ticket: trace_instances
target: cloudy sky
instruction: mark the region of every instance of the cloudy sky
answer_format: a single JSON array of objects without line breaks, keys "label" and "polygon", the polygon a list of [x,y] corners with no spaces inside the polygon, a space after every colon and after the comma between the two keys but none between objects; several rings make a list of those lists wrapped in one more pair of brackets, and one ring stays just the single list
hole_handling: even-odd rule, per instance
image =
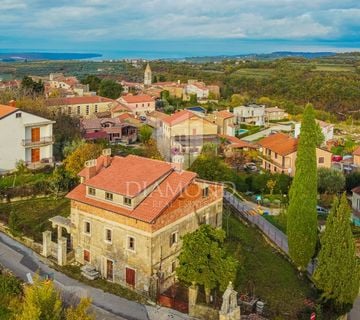
[{"label": "cloudy sky", "polygon": [[230,51],[229,46],[247,48],[254,44],[254,51],[268,51],[269,43],[283,44],[280,49],[293,48],[324,48],[351,49],[360,47],[360,0],[200,0],[64,0],[0,0],[0,49],[29,49],[82,51],[91,50],[95,52],[101,50],[146,50],[161,47],[161,51],[171,47],[179,50],[185,46],[194,46],[194,50],[200,46],[223,46],[222,51]]}]

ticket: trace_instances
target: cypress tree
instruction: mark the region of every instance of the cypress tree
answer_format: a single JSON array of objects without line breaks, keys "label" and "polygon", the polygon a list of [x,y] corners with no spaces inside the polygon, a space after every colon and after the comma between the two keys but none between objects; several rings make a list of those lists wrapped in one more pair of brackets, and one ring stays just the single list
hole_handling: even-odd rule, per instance
[{"label": "cypress tree", "polygon": [[355,245],[350,225],[350,214],[351,210],[348,204],[345,192],[340,201],[336,197],[331,211],[327,219],[325,230],[320,240],[321,244],[321,248],[318,257],[318,263],[313,278],[316,285],[323,293],[322,297],[326,300],[333,301],[338,310],[345,311],[349,310],[358,294],[360,282],[360,273],[358,261],[356,255]]},{"label": "cypress tree", "polygon": [[315,117],[313,107],[308,103],[304,111],[297,151],[296,166],[296,172],[289,193],[289,200],[287,228],[289,251],[290,257],[300,270],[305,270],[310,260],[314,254],[317,241],[317,214],[316,210],[317,200],[317,175],[316,148],[317,138]]}]

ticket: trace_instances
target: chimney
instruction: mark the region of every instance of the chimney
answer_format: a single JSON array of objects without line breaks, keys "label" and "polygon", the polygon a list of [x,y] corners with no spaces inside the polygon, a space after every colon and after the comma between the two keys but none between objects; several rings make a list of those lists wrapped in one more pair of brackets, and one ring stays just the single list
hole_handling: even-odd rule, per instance
[{"label": "chimney", "polygon": [[109,149],[104,149],[102,150],[102,154],[104,158],[104,160],[103,164],[105,168],[109,166],[110,166],[111,162],[111,148],[107,148]]},{"label": "chimney", "polygon": [[16,100],[12,99],[14,100],[10,100],[8,103],[8,105],[15,108],[16,106]]},{"label": "chimney", "polygon": [[96,159],[92,159],[85,162],[85,170],[86,168],[85,174],[84,181],[86,181],[93,177],[97,174],[96,165],[97,167],[97,161]]}]

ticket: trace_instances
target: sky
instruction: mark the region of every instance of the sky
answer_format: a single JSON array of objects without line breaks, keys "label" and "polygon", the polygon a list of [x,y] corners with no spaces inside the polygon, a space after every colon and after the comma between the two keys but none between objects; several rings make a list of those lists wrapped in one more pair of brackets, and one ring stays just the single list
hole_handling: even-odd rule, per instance
[{"label": "sky", "polygon": [[303,51],[349,51],[359,49],[360,43],[360,0],[342,0],[168,0],[49,0],[0,0],[0,50],[66,51],[70,52],[143,51],[181,52],[212,52],[220,54],[257,52],[262,53],[282,50]]}]

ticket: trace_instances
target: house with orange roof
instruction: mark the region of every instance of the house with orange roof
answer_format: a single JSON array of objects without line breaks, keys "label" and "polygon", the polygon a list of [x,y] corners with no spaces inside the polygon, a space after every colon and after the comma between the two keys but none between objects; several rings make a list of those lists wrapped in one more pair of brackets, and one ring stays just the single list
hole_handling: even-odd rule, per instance
[{"label": "house with orange roof", "polygon": [[[153,296],[173,285],[175,281],[175,270],[178,265],[178,256],[181,250],[183,236],[196,230],[202,224],[209,224],[219,229],[222,224],[222,207],[223,185],[198,179],[196,173],[180,170],[170,163],[131,155],[124,157],[115,156],[111,158],[110,150],[104,150],[102,155],[94,160],[87,161],[84,168],[79,174],[81,183],[66,196],[71,200],[71,216],[63,222],[70,234],[72,247],[75,257],[75,261],[99,272],[101,276],[109,281],[123,285],[145,294]],[[47,256],[52,253],[45,251]]]},{"label": "house with orange roof", "polygon": [[[283,173],[294,177],[295,171],[295,166],[297,151],[298,139],[292,137],[283,133],[276,133],[262,139],[257,143],[261,146],[260,151],[261,153],[260,158],[262,161],[262,168],[273,173]],[[317,167],[331,168],[331,152],[320,148],[316,148]]]},{"label": "house with orange roof", "polygon": [[353,153],[353,164],[358,167],[360,167],[360,146],[356,148]]},{"label": "house with orange roof", "polygon": [[128,95],[121,96],[117,101],[124,105],[135,115],[146,115],[146,114],[155,110],[155,100],[152,96],[145,94],[141,94],[137,95],[127,94]]},{"label": "house with orange roof", "polygon": [[235,137],[235,117],[233,113],[227,110],[222,110],[220,111],[216,111],[212,113],[207,115],[207,119],[212,122],[218,125],[218,134],[231,136]]},{"label": "house with orange roof", "polygon": [[13,100],[10,105],[0,105],[0,172],[2,173],[14,170],[19,161],[23,161],[27,167],[34,169],[49,164],[53,163],[53,145],[54,141],[53,132],[53,125],[55,122],[32,114],[16,108],[16,104]]},{"label": "house with orange roof", "polygon": [[105,112],[109,112],[115,108],[119,103],[115,100],[109,98],[98,96],[77,96],[73,97],[55,98],[50,98],[46,100],[46,105],[54,111],[59,111],[63,113],[74,117],[87,118],[91,118],[95,117],[97,113]]},{"label": "house with orange roof", "polygon": [[252,150],[256,150],[259,148],[255,145],[250,143],[233,136],[225,135],[219,135],[221,145],[222,143],[223,145],[224,154],[227,158],[235,154],[235,152],[239,151],[240,150],[247,151]]},{"label": "house with orange roof", "polygon": [[162,118],[159,123],[159,127],[156,131],[156,137],[158,149],[165,159],[172,162],[179,163],[185,168],[189,167],[201,152],[203,145],[210,142],[217,142],[217,125],[213,123],[193,112],[186,110],[181,110],[169,116]]}]

